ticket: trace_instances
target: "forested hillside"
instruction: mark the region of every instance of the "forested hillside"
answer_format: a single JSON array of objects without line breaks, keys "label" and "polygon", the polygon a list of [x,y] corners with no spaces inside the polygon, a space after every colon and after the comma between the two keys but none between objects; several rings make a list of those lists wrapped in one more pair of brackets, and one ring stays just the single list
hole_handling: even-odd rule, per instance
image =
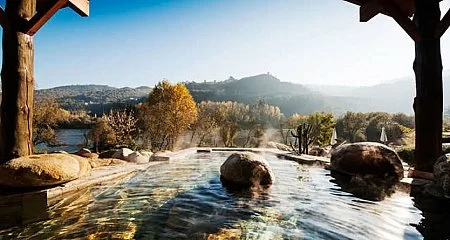
[{"label": "forested hillside", "polygon": [[45,98],[55,98],[65,110],[85,110],[98,115],[106,111],[115,106],[130,105],[134,105],[145,100],[150,92],[151,88],[147,87],[129,88],[128,87],[122,88],[116,88],[104,85],[72,85],[68,86],[64,86],[48,89],[36,90],[35,95],[36,99],[39,100]]},{"label": "forested hillside", "polygon": [[205,82],[201,83],[193,82],[185,83],[196,101],[196,102],[207,101],[235,101],[248,104],[252,104],[259,100],[263,100],[269,104],[279,106],[282,111],[285,115],[290,115],[294,113],[308,113],[321,110],[326,108],[326,102],[324,96],[308,89],[302,85],[281,81],[277,78],[269,74],[263,74],[244,78],[238,80],[230,77],[227,81],[215,82]]}]

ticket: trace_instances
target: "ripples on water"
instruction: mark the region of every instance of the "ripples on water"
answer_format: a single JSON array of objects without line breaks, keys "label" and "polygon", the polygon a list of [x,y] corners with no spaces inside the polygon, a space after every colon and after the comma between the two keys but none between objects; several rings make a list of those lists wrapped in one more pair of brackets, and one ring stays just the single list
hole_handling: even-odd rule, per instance
[{"label": "ripples on water", "polygon": [[419,222],[421,218],[420,211],[414,207],[411,199],[408,194],[399,192],[381,202],[373,202],[359,199],[341,191],[339,187],[330,181],[329,172],[321,168],[303,166],[293,162],[277,159],[271,156],[266,156],[276,176],[276,181],[268,191],[252,194],[247,192],[233,193],[223,188],[219,179],[219,167],[230,153],[216,154],[195,154],[191,158],[164,163],[109,186],[99,186],[79,193],[70,200],[53,208],[50,213],[50,220],[5,230],[0,233],[0,238],[71,239],[77,238],[100,239],[132,239],[228,239],[223,237],[238,239],[414,239],[422,237],[411,224]]}]

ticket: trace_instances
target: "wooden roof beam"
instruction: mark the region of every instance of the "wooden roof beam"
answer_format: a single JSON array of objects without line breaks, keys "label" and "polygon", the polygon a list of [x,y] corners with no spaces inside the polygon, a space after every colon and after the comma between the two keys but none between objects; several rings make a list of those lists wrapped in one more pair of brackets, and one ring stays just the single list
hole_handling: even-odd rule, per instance
[{"label": "wooden roof beam", "polygon": [[[390,0],[388,1],[393,2],[396,4],[403,14],[407,15],[408,17],[412,17],[415,11],[415,7],[414,0]],[[371,0],[342,0],[362,7],[365,5],[367,5],[366,7],[370,6],[370,2],[374,2]],[[383,14],[387,15],[389,14],[385,11],[383,10],[379,11]]]},{"label": "wooden roof beam", "polygon": [[436,28],[435,36],[439,38],[442,37],[445,32],[446,32],[450,25],[450,8],[446,13],[442,19],[438,24]]},{"label": "wooden roof beam", "polygon": [[69,4],[68,2],[69,7],[79,14],[80,16],[85,17],[89,16],[89,10],[90,12],[89,5],[89,0],[69,0]]},{"label": "wooden roof beam", "polygon": [[383,8],[379,1],[380,0],[370,0],[365,3],[361,5],[360,10],[360,22],[367,22],[374,17],[383,10]]},{"label": "wooden roof beam", "polygon": [[49,6],[38,12],[32,17],[28,23],[28,25],[25,33],[31,36],[35,34],[56,12],[67,4],[69,0],[55,0],[57,1],[51,3]]},{"label": "wooden roof beam", "polygon": [[8,19],[4,10],[0,5],[0,24],[3,29],[6,29],[10,26],[9,25]]},{"label": "wooden roof beam", "polygon": [[404,13],[396,3],[392,1],[386,0],[379,0],[387,14],[390,16],[396,21],[413,40],[417,42],[421,40],[421,36],[419,32],[418,31],[416,26],[408,16],[404,14]]}]

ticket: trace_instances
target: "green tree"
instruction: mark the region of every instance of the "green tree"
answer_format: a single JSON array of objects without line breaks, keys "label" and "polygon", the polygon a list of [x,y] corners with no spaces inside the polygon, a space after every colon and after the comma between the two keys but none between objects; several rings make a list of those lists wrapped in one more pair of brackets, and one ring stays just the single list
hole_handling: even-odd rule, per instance
[{"label": "green tree", "polygon": [[395,114],[393,115],[388,113],[380,112],[376,112],[372,113],[367,113],[367,121],[368,123],[365,131],[368,142],[369,141],[377,142],[380,141],[381,131],[384,126],[386,133],[389,142],[394,142],[401,139],[404,135],[404,133],[410,132],[410,128],[406,127],[398,122],[399,121],[409,126],[413,125],[413,123],[406,115],[402,114]]},{"label": "green tree", "polygon": [[414,116],[410,116],[403,113],[397,113],[392,115],[392,120],[405,127],[412,129],[414,129],[415,125],[415,121]]},{"label": "green tree", "polygon": [[89,140],[93,142],[94,149],[98,152],[102,150],[108,149],[115,146],[116,142],[116,136],[114,130],[106,119],[106,118],[103,117],[98,119],[93,128],[89,131],[88,136]]},{"label": "green tree", "polygon": [[169,83],[166,79],[156,85],[150,93],[147,101],[138,108],[138,114],[141,128],[143,129],[144,136],[150,144],[152,149],[173,149],[175,143],[179,136],[185,132],[197,119],[197,110],[196,105],[188,89],[182,83],[174,84]]},{"label": "green tree", "polygon": [[392,118],[390,114],[386,113],[379,112],[375,112],[373,113],[368,113],[366,118],[367,120],[367,125],[365,131],[365,133],[367,141],[378,142],[380,141],[381,131],[382,127],[385,127],[386,133],[389,141],[393,138],[391,137],[387,130],[388,126],[392,124]]},{"label": "green tree", "polygon": [[304,116],[297,114],[292,115],[288,120],[288,125],[295,129],[297,127],[300,125],[306,124],[304,130],[308,136],[307,143],[306,143],[309,147],[313,145],[324,146],[329,145],[333,129],[336,123],[332,114],[331,113],[317,112],[312,114]]},{"label": "green tree", "polygon": [[346,112],[346,114],[337,120],[336,125],[336,129],[339,137],[350,142],[366,141],[366,138],[364,134],[367,124],[366,115],[363,113]]}]

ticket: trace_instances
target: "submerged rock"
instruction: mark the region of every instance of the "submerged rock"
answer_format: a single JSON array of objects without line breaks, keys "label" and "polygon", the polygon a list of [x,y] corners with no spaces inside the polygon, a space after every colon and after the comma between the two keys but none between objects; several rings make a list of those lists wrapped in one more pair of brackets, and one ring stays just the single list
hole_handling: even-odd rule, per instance
[{"label": "submerged rock", "polygon": [[362,142],[360,143],[344,144],[332,152],[331,159],[331,169],[350,175],[370,175],[378,177],[394,177],[398,179],[403,178],[403,167],[400,159],[397,153],[392,149],[380,143],[368,142]]},{"label": "submerged rock", "polygon": [[331,149],[321,147],[317,146],[315,146],[310,149],[312,150],[309,150],[308,154],[314,156],[326,157],[329,153]]},{"label": "submerged rock", "polygon": [[147,163],[149,162],[150,158],[149,156],[145,156],[138,152],[133,152],[131,153],[125,157],[125,161],[129,162],[136,163],[140,164]]},{"label": "submerged rock", "polygon": [[116,150],[116,152],[110,157],[118,159],[126,160],[126,158],[129,154],[133,153],[133,150],[126,148],[122,148],[118,150]]},{"label": "submerged rock", "polygon": [[273,142],[271,141],[266,144],[266,147],[273,148],[275,148],[279,150],[286,151],[292,151],[292,147],[286,145],[281,143]]},{"label": "submerged rock", "polygon": [[170,159],[171,158],[167,155],[171,153],[170,151],[164,151],[162,152],[157,152],[151,155],[153,156],[150,157],[150,161],[169,161]]},{"label": "submerged rock", "polygon": [[123,165],[128,163],[128,162],[123,160],[111,158],[92,158],[90,159],[89,160],[89,164],[90,162],[92,168],[96,168],[100,167],[109,166]]},{"label": "submerged rock", "polygon": [[102,152],[99,154],[99,158],[112,158],[114,154],[119,150],[115,149],[110,149],[112,150],[107,150]]},{"label": "submerged rock", "polygon": [[77,179],[90,173],[91,165],[87,159],[75,155],[61,154],[41,154],[22,157],[11,160],[0,166],[0,185],[3,185],[13,187],[35,187],[50,186],[65,183]]},{"label": "submerged rock", "polygon": [[224,183],[228,185],[232,185],[240,187],[247,187],[270,186],[274,180],[274,176],[272,171],[269,165],[265,159],[261,156],[250,152],[246,152],[242,153],[234,153],[228,157],[226,161],[222,165],[220,169],[221,178]]},{"label": "submerged rock", "polygon": [[74,153],[76,155],[87,158],[98,158],[98,155],[94,153],[92,153],[89,149],[83,148],[78,151]]},{"label": "submerged rock", "polygon": [[146,156],[150,158],[153,154],[153,152],[149,151],[140,151],[140,154],[144,156]]}]

